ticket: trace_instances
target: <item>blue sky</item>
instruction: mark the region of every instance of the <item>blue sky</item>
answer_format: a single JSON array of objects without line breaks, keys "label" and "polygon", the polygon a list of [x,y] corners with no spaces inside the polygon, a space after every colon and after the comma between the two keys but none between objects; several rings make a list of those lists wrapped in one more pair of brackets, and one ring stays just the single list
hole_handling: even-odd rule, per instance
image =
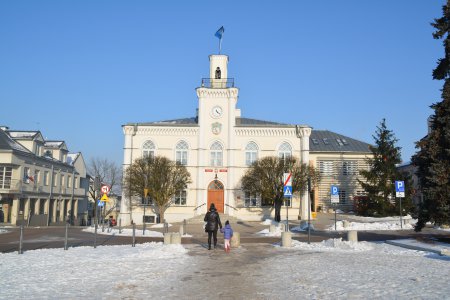
[{"label": "blue sky", "polygon": [[230,56],[229,73],[240,90],[238,105],[244,117],[296,124],[307,124],[316,129],[326,129],[370,143],[377,126],[384,117],[399,140],[403,160],[407,162],[415,151],[414,143],[426,134],[426,119],[432,112],[429,105],[440,100],[441,82],[432,80],[431,74],[438,58],[443,56],[442,41],[432,39],[433,28],[429,24],[440,15],[444,1],[403,0],[291,1],[62,1],[0,1],[0,124],[18,130],[40,130],[47,139],[65,140],[71,152],[82,151],[87,161],[94,157],[104,157],[122,164],[124,140],[121,125],[131,122],[154,121],[195,116],[197,105],[195,88],[199,86],[202,77],[209,77],[208,55],[218,53],[218,39],[213,35],[220,26],[225,26],[221,52]]}]

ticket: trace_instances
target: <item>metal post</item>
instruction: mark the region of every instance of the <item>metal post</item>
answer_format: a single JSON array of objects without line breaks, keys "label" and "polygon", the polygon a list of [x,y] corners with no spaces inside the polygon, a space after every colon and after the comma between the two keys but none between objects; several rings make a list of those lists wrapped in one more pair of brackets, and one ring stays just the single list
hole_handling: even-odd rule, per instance
[{"label": "metal post", "polygon": [[120,235],[122,231],[121,226],[121,220],[119,217],[119,233]]},{"label": "metal post", "polygon": [[146,199],[144,199],[144,208],[143,223],[143,235],[145,235],[146,226],[145,219],[145,215],[146,203]]},{"label": "metal post", "polygon": [[22,249],[23,243],[23,225],[21,225],[20,228],[20,232],[19,245],[19,249],[18,254],[23,254],[23,247]]},{"label": "metal post", "polygon": [[95,220],[95,225],[94,240],[94,248],[96,248],[97,240],[97,229],[98,227],[97,220]]},{"label": "metal post", "polygon": [[285,198],[286,212],[286,222],[285,231],[288,232],[289,232],[289,227],[288,212],[288,207],[289,209],[288,203],[288,199],[290,198]]},{"label": "metal post", "polygon": [[69,225],[70,224],[66,223],[65,230],[65,239],[64,246],[64,250],[68,250],[68,229]]},{"label": "metal post", "polygon": [[168,233],[168,223],[166,223],[165,219],[164,222],[164,232],[167,233]]},{"label": "metal post", "polygon": [[186,231],[186,224],[187,226],[186,221],[186,219],[184,219],[183,222],[183,232],[186,236],[187,232]]},{"label": "metal post", "polygon": [[400,202],[399,200],[400,208],[400,221],[401,229],[403,228],[402,219],[402,197],[400,197]]},{"label": "metal post", "polygon": [[337,206],[338,205],[334,204],[335,218],[335,231],[337,231]]},{"label": "metal post", "polygon": [[132,236],[132,247],[135,247],[135,225],[133,222],[133,228],[132,233],[133,231]]},{"label": "metal post", "polygon": [[308,187],[308,221],[308,244],[310,244],[310,236],[311,214],[311,205],[310,201],[311,191],[311,182],[309,176],[307,181]]},{"label": "metal post", "polygon": [[101,209],[104,212],[101,212],[101,216],[102,220],[101,219],[102,227],[102,232],[104,232],[105,222],[104,223],[105,215],[105,203],[103,203],[103,205]]}]

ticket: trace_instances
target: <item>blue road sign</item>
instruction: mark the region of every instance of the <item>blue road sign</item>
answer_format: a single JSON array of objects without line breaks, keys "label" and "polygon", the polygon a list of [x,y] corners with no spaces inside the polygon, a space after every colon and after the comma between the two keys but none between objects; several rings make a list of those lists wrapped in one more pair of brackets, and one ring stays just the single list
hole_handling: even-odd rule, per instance
[{"label": "blue road sign", "polygon": [[395,181],[395,184],[396,192],[405,192],[405,188],[404,181]]},{"label": "blue road sign", "polygon": [[103,207],[105,202],[103,201],[98,200],[97,202],[97,206],[99,207]]},{"label": "blue road sign", "polygon": [[331,203],[339,203],[339,190],[338,186],[336,186],[332,185],[331,188]]},{"label": "blue road sign", "polygon": [[284,186],[284,197],[286,197],[291,198],[292,196],[292,187],[290,186]]},{"label": "blue road sign", "polygon": [[331,189],[331,195],[339,195],[339,188],[337,186],[333,186],[332,184]]}]

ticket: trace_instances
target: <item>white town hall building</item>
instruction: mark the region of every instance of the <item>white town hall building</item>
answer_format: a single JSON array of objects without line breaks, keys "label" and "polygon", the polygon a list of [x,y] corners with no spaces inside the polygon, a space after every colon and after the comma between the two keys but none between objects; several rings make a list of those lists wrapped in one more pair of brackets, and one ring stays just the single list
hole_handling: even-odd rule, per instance
[{"label": "white town hall building", "polygon": [[[312,204],[313,210],[329,208],[329,181],[344,187],[341,208],[351,208],[351,198],[362,192],[356,181],[357,169],[366,168],[364,160],[370,154],[368,144],[328,131],[315,131],[308,125],[294,125],[244,118],[237,106],[239,89],[234,86],[234,79],[228,77],[228,55],[209,55],[210,67],[209,78],[202,79],[201,87],[196,88],[198,100],[197,117],[146,123],[130,123],[122,126],[125,137],[124,148],[124,170],[137,158],[147,155],[158,155],[165,156],[186,166],[191,175],[191,183],[172,200],[172,204],[165,212],[166,222],[176,222],[206,213],[210,203],[214,203],[220,212],[244,220],[260,220],[274,216],[273,206],[267,205],[257,197],[244,193],[241,189],[241,178],[253,161],[266,156],[294,156],[302,163],[311,164],[321,171],[325,185],[316,187],[312,195]],[[132,223],[142,224],[144,217],[144,206],[141,199],[131,199],[123,192],[120,210],[120,218],[123,225]],[[289,219],[308,218],[308,192],[299,195],[294,195],[289,207]],[[152,206],[146,206],[145,222],[155,222],[156,216]],[[336,176],[342,174],[343,167],[348,177]],[[286,209],[282,209],[282,218],[286,218]]]}]

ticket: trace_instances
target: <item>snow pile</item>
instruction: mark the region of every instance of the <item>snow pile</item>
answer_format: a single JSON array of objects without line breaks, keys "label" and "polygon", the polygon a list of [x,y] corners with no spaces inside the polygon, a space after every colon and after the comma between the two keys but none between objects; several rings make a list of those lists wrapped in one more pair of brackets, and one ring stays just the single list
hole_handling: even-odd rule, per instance
[{"label": "snow pile", "polygon": [[343,242],[341,238],[337,239],[331,239],[325,240],[319,243],[310,243],[310,244],[293,240],[292,241],[292,247],[298,249],[302,250],[323,251],[366,251],[374,249],[371,243],[365,242],[354,242],[344,241]]},{"label": "snow pile", "polygon": [[[103,233],[101,227],[97,227],[97,234],[109,235],[122,236],[132,236],[133,234],[133,230],[128,228],[121,229],[121,233],[119,233],[119,229],[117,228],[105,228],[105,230]],[[136,229],[135,232],[135,236],[157,237],[163,237],[163,233],[154,231],[146,230],[144,236],[143,234],[143,230]],[[94,233],[95,231],[95,227],[89,227],[82,230],[85,232],[89,232]]]},{"label": "snow pile", "polygon": [[[399,222],[394,223],[392,222],[378,222],[368,223],[352,222],[348,222],[348,226],[344,227],[344,221],[337,221],[336,226],[336,231],[343,231],[354,230],[358,231],[377,230],[410,230],[414,228],[412,224],[404,224],[402,229]],[[335,224],[330,226],[325,230],[331,231],[335,231]]]},{"label": "snow pile", "polygon": [[273,220],[269,219],[265,219],[264,222],[260,223],[262,225],[269,225],[276,224],[278,223]]},{"label": "snow pile", "polygon": [[[400,216],[380,217],[381,218],[373,217],[368,217],[352,215],[348,215],[347,218],[350,219],[365,222],[398,222],[400,218]],[[407,222],[410,223],[415,223],[418,221],[414,219],[409,215],[407,215],[402,217],[402,220]]]},{"label": "snow pile", "polygon": [[[164,228],[164,223],[158,223],[160,224],[155,224],[149,227],[154,228]],[[170,227],[173,225],[169,223],[168,222],[168,227]]]},{"label": "snow pile", "polygon": [[[308,229],[308,224],[307,222],[303,222],[298,226],[292,227],[290,230],[294,232],[305,231],[309,230]],[[310,225],[310,230],[315,230],[314,226],[311,222]]]},{"label": "snow pile", "polygon": [[275,231],[274,232],[270,232],[269,229],[265,229],[258,232],[255,234],[261,235],[267,237],[281,237],[281,235],[282,231],[280,227],[276,226],[278,227],[275,227]]},{"label": "snow pile", "polygon": [[149,291],[158,290],[161,296],[168,293],[173,282],[179,282],[179,272],[187,268],[192,264],[185,248],[180,245],[163,245],[163,243],[148,243],[144,244],[137,244],[136,247],[127,246],[100,246],[95,249],[91,247],[82,247],[70,248],[66,251],[61,249],[45,249],[30,251],[25,251],[23,255],[15,253],[0,253],[0,261],[2,276],[0,276],[0,283],[2,295],[8,295],[7,299],[75,299],[79,298],[94,299],[146,299],[150,297]]},{"label": "snow pile", "polygon": [[450,228],[435,227],[434,228],[434,229],[444,231],[450,232]]},{"label": "snow pile", "polygon": [[7,230],[3,229],[0,228],[0,234],[8,232]]}]

